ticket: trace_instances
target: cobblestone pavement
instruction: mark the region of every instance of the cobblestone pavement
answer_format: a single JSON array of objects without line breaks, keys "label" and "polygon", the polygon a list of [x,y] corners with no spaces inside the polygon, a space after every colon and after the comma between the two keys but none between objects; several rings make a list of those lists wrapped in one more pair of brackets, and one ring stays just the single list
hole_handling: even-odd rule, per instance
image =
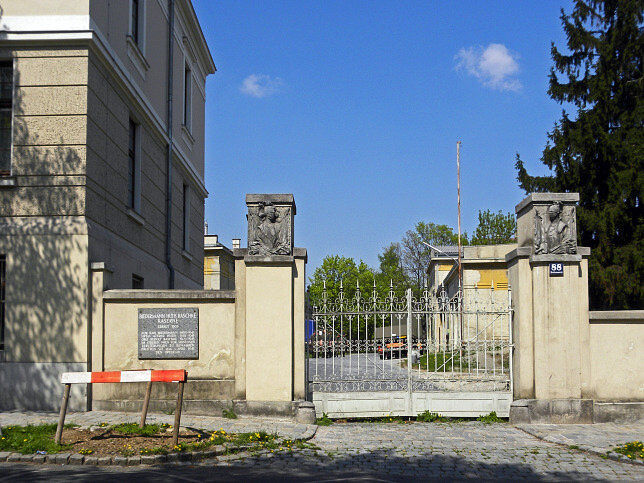
[{"label": "cobblestone pavement", "polygon": [[586,451],[591,451],[604,454],[619,445],[636,440],[644,441],[644,420],[631,423],[571,424],[564,425],[548,424],[518,425],[517,427],[543,440],[568,446],[575,445]]},{"label": "cobblestone pavement", "polygon": [[[280,436],[292,439],[308,439],[315,433],[317,426],[313,425],[299,424],[290,419],[241,417],[237,419],[228,419],[220,417],[185,415],[181,415],[181,427],[190,427],[209,431],[223,429],[228,432],[237,433],[264,431],[271,433],[276,433]],[[77,424],[83,427],[91,427],[105,422],[109,424],[128,423],[132,422],[139,423],[140,419],[140,413],[105,411],[93,411],[89,412],[69,412],[64,422]],[[46,423],[58,423],[58,413],[36,412],[12,412],[0,412],[0,426],[15,425],[34,425]],[[147,424],[160,423],[174,424],[174,416],[163,414],[148,414],[146,421]]]},{"label": "cobblestone pavement", "polygon": [[351,423],[320,427],[310,443],[317,447],[287,452],[224,456],[197,464],[179,464],[154,467],[86,467],[6,464],[0,465],[0,481],[61,481],[74,480],[110,481],[116,478],[143,481],[165,481],[177,479],[185,481],[222,480],[316,480],[396,481],[412,478],[427,480],[495,479],[558,480],[644,480],[644,466],[615,461],[538,439],[508,424],[469,423]]}]

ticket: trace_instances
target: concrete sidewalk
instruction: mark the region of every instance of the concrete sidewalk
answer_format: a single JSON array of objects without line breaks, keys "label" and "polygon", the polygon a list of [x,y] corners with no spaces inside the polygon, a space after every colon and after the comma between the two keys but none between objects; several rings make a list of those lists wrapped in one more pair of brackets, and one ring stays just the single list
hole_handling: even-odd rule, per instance
[{"label": "concrete sidewalk", "polygon": [[[616,447],[632,441],[644,441],[644,421],[640,420],[636,422],[626,423],[569,424],[541,424],[517,425],[516,427],[542,440],[567,446],[572,447],[617,459],[627,459],[626,457],[611,451]],[[640,459],[639,464],[644,464]]]},{"label": "concrete sidewalk", "polygon": [[[275,433],[284,438],[294,439],[309,439],[313,437],[317,429],[316,425],[301,424],[285,418],[249,417],[240,417],[236,419],[208,416],[199,416],[184,414],[181,418],[181,426],[210,431],[222,429],[231,433],[240,433],[264,431],[271,434]],[[92,411],[88,412],[69,412],[64,422],[77,424],[85,428],[99,425],[103,423],[113,424],[126,423],[138,423],[140,419],[140,413],[105,411]],[[9,411],[0,413],[0,426],[23,425],[37,425],[47,423],[57,423],[59,414],[50,412]],[[147,414],[146,424],[161,423],[174,424],[174,416],[163,414]]]}]

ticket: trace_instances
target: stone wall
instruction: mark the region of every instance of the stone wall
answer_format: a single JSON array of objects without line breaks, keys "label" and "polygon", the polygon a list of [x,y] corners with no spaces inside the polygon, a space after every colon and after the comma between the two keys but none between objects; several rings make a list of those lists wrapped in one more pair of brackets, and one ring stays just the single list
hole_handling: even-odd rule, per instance
[{"label": "stone wall", "polygon": [[[220,410],[234,399],[235,371],[234,351],[235,347],[235,293],[231,291],[169,290],[108,290],[102,294],[104,320],[94,321],[92,366],[92,371],[107,371],[153,369],[186,369],[189,375],[184,394],[187,412],[207,412]],[[199,312],[199,356],[193,359],[173,359],[155,360],[138,358],[138,310],[147,308],[160,309],[183,308],[196,308]],[[126,384],[97,384],[93,386],[92,408],[97,409],[112,409],[139,410],[143,401],[146,383]],[[176,403],[176,384],[154,384],[151,400],[153,410],[169,409]],[[100,311],[95,311],[96,316],[100,317]]]},{"label": "stone wall", "polygon": [[591,311],[589,319],[590,325],[590,373],[591,392],[594,399],[599,400],[622,401],[644,401],[644,374],[641,370],[644,366],[644,310],[627,310],[623,311]]}]

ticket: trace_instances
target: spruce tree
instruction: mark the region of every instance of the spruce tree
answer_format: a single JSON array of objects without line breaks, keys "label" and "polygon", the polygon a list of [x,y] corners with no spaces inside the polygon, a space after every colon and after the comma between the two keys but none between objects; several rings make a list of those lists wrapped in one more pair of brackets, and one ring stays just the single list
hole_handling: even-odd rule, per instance
[{"label": "spruce tree", "polygon": [[574,117],[564,110],[561,118],[550,133],[541,160],[552,171],[549,176],[530,176],[518,154],[516,162],[520,187],[526,191],[579,192],[578,233],[580,245],[592,248],[589,268],[591,308],[613,309],[644,308],[644,206],[644,88],[643,71],[644,43],[643,30],[644,0],[576,0],[570,16],[562,11],[561,20],[567,39],[567,52],[562,52],[553,43],[551,49],[553,64],[549,78],[549,95],[560,104],[575,109]]}]

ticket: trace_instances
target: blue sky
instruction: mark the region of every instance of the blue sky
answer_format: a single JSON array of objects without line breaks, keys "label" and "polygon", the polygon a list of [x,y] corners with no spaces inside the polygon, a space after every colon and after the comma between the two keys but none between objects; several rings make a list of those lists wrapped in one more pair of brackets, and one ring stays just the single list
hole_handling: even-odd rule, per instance
[{"label": "blue sky", "polygon": [[517,185],[514,167],[515,152],[519,152],[532,172],[545,172],[539,160],[549,130],[560,116],[561,108],[547,96],[547,76],[551,65],[550,42],[565,46],[559,15],[561,6],[570,12],[570,2],[471,1],[467,2],[411,1],[232,1],[192,0],[218,70],[207,82],[206,133],[206,184],[210,194],[205,207],[210,234],[220,234],[220,241],[230,247],[232,238],[239,236],[246,247],[245,193],[293,193],[296,201],[295,244],[309,250],[308,276],[328,253],[349,256],[375,267],[383,247],[399,239],[420,220],[456,226],[456,141],[461,140],[461,185],[463,229],[469,233],[475,229],[479,209],[511,211],[524,195]]}]

